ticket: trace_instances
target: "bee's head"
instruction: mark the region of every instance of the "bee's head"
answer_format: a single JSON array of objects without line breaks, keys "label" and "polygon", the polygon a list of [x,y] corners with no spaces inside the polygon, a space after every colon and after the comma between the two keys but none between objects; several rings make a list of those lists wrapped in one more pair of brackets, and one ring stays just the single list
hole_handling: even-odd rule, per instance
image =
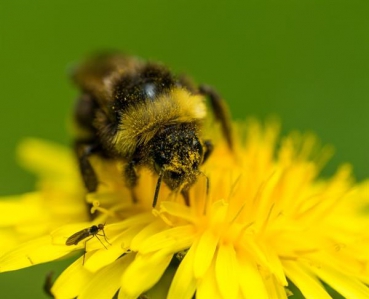
[{"label": "bee's head", "polygon": [[151,154],[153,158],[154,166],[155,171],[159,174],[171,190],[184,190],[191,186],[196,180],[200,173],[199,168],[203,160],[203,147],[196,133],[196,128],[194,125],[184,124],[179,124],[168,127],[155,137]]}]

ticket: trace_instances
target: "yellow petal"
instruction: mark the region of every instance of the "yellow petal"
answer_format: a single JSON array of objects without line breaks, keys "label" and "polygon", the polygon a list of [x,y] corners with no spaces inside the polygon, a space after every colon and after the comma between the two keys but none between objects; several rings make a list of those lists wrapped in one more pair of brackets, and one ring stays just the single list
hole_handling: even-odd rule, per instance
[{"label": "yellow petal", "polygon": [[196,278],[201,278],[205,273],[208,269],[213,259],[217,244],[219,239],[210,231],[206,230],[202,235],[199,241],[195,252],[194,263],[194,274]]},{"label": "yellow petal", "polygon": [[0,248],[0,258],[5,253],[9,251],[19,244],[18,237],[19,236],[15,235],[13,230],[11,229],[0,229],[0,241],[1,239]]},{"label": "yellow petal", "polygon": [[274,274],[280,285],[284,286],[288,285],[280,259],[277,253],[275,252],[274,252],[273,248],[264,245],[262,249],[266,256],[271,272]]},{"label": "yellow petal", "polygon": [[123,234],[113,241],[110,241],[111,245],[105,244],[106,248],[101,248],[93,252],[87,256],[84,265],[86,269],[93,273],[99,270],[105,266],[109,264],[114,262],[118,257],[125,253],[125,251],[122,247],[122,245],[126,239],[124,232]]},{"label": "yellow petal", "polygon": [[174,277],[168,293],[167,299],[191,299],[196,289],[197,281],[194,276],[193,269],[196,248],[191,247],[182,261]]},{"label": "yellow petal", "polygon": [[313,275],[312,275],[310,271],[301,265],[296,262],[288,261],[284,261],[283,264],[286,273],[288,277],[299,289],[304,296],[304,298],[311,299],[317,298],[326,299],[332,298],[331,297],[324,288],[318,279]]},{"label": "yellow petal", "polygon": [[138,249],[141,243],[149,237],[161,231],[166,227],[165,223],[159,220],[160,221],[155,221],[151,223],[141,230],[133,239],[131,243],[131,249],[134,251],[138,251]]},{"label": "yellow petal", "polygon": [[356,278],[341,272],[337,270],[330,266],[324,265],[318,268],[311,267],[311,270],[317,275],[325,282],[331,286],[342,295],[346,298],[353,298],[358,299],[363,298],[369,298],[369,289],[366,285],[361,282]]},{"label": "yellow petal", "polygon": [[165,230],[143,240],[138,249],[140,253],[144,254],[160,250],[162,248],[166,248],[170,249],[173,253],[189,248],[193,241],[195,237],[196,231],[192,225],[187,225],[183,226],[177,227]]},{"label": "yellow petal", "polygon": [[[196,292],[196,298],[199,299],[217,298],[221,298],[221,294],[219,290],[215,275],[215,267],[213,262],[210,267],[202,279],[200,280],[199,281]],[[252,298],[259,298],[257,297],[249,297]]]},{"label": "yellow petal", "polygon": [[143,255],[137,255],[134,261],[129,265],[127,269],[124,273],[122,277],[120,296],[124,299],[126,295],[128,298],[137,298],[140,294],[149,289],[159,280],[172,259],[172,255],[163,254],[163,252],[157,252],[153,254]]},{"label": "yellow petal", "polygon": [[115,223],[109,225],[109,230],[114,232],[115,231],[120,232],[126,229],[132,228],[133,227],[147,225],[145,224],[150,223],[153,221],[154,217],[151,213],[139,213],[139,214],[131,216],[128,218],[122,221]]},{"label": "yellow petal", "polygon": [[266,287],[267,292],[268,290],[268,298],[283,299],[288,299],[288,294],[286,291],[285,287],[279,283],[275,276],[271,275],[267,277],[266,276],[264,280]]},{"label": "yellow petal", "polygon": [[224,298],[237,298],[239,290],[238,277],[238,262],[236,258],[236,253],[232,245],[221,245],[218,249],[216,260],[215,264],[216,278],[220,292]]},{"label": "yellow petal", "polygon": [[173,216],[186,220],[191,223],[196,223],[197,221],[197,215],[192,215],[191,212],[190,208],[182,204],[180,204],[175,202],[167,201],[166,201],[161,203],[160,208],[160,212],[165,212]]},{"label": "yellow petal", "polygon": [[29,221],[33,219],[38,219],[44,216],[45,212],[42,207],[40,202],[41,196],[39,192],[34,192],[32,193],[28,193],[18,196],[2,197],[0,203],[0,210],[2,213],[0,219],[0,225],[4,227],[6,226],[17,225]]},{"label": "yellow petal", "polygon": [[122,274],[134,258],[134,254],[126,254],[126,255],[97,272],[85,287],[81,293],[78,297],[78,299],[111,299],[120,287]]},{"label": "yellow petal", "polygon": [[15,249],[3,255],[0,259],[0,272],[9,271],[27,267],[38,264],[50,261],[55,260],[66,255],[72,250],[66,246],[61,246],[51,245],[51,236],[45,236],[22,244]]},{"label": "yellow petal", "polygon": [[23,141],[18,148],[18,154],[23,165],[29,169],[41,174],[50,175],[57,174],[67,176],[73,173],[77,174],[77,168],[74,162],[75,160],[73,153],[66,147],[50,142],[43,141],[35,138],[30,138]]},{"label": "yellow petal", "polygon": [[243,257],[239,257],[239,268],[238,279],[240,286],[242,292],[245,298],[252,298],[265,299],[269,298],[269,296],[264,283],[264,279],[261,275],[254,260],[252,258],[248,258],[245,256],[241,256]]},{"label": "yellow petal", "polygon": [[92,279],[93,275],[83,267],[81,259],[78,259],[63,272],[58,278],[55,282],[51,290],[55,297],[59,299],[65,299],[76,298],[78,295]]}]

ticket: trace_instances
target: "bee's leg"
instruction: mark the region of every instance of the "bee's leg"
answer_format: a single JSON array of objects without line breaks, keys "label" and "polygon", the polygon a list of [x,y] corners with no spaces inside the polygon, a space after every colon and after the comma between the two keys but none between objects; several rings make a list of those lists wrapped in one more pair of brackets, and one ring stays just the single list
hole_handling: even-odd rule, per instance
[{"label": "bee's leg", "polygon": [[205,140],[204,143],[204,155],[203,159],[202,164],[205,163],[213,151],[214,147],[211,141],[212,140]]},{"label": "bee's leg", "polygon": [[[202,163],[205,163],[213,151],[214,149],[214,147],[211,141],[209,140],[205,140],[204,145],[205,149],[203,161]],[[206,181],[206,195],[210,194],[209,193],[209,191],[210,185],[209,178],[204,174]]]},{"label": "bee's leg", "polygon": [[152,207],[155,208],[159,194],[160,189],[163,176],[162,172],[161,174],[159,174],[158,180],[156,186],[154,196]]},{"label": "bee's leg", "polygon": [[135,203],[139,202],[138,201],[138,199],[134,191],[134,187],[137,185],[138,179],[138,175],[135,168],[136,164],[137,164],[135,160],[131,160],[125,167],[124,170],[124,174],[126,185],[130,190],[131,191],[132,201]]},{"label": "bee's leg", "polygon": [[189,206],[190,206],[190,202],[189,191],[187,188],[186,190],[182,190],[181,193],[184,199],[186,205]]},{"label": "bee's leg", "polygon": [[215,117],[217,121],[221,123],[222,132],[228,144],[228,146],[232,151],[234,146],[233,142],[232,129],[231,119],[229,111],[227,106],[224,100],[220,96],[212,87],[205,85],[201,85],[199,88],[200,93],[206,96],[210,99],[210,103]]},{"label": "bee's leg", "polygon": [[75,150],[76,148],[77,155],[79,162],[79,166],[82,176],[85,185],[88,191],[88,192],[92,192],[96,191],[98,184],[98,180],[95,172],[89,160],[89,156],[95,152],[96,152],[96,146],[91,144],[86,143],[79,141],[77,141],[75,145]]},{"label": "bee's leg", "polygon": [[85,131],[93,134],[97,131],[93,124],[94,123],[95,113],[98,106],[95,99],[90,95],[86,93],[83,93],[76,102],[75,111],[74,118],[75,116],[75,121],[79,128]]}]

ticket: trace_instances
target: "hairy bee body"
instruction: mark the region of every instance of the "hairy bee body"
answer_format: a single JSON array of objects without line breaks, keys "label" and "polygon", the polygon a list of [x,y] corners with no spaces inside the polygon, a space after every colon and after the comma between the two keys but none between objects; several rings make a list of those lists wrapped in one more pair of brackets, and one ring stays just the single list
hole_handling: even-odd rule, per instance
[{"label": "hairy bee body", "polygon": [[210,98],[215,116],[222,124],[222,129],[228,141],[230,148],[232,147],[229,118],[226,106],[212,89],[205,87],[196,88],[187,82],[189,81],[175,76],[165,67],[156,63],[148,63],[138,59],[118,54],[103,54],[89,60],[76,69],[73,77],[81,92],[76,109],[76,120],[81,132],[76,139],[76,149],[83,178],[89,192],[95,191],[98,185],[97,177],[88,159],[91,154],[98,154],[106,158],[123,160],[127,163],[123,174],[128,187],[133,188],[138,180],[137,169],[142,166],[147,167],[159,176],[154,201],[154,206],[162,179],[170,189],[184,192],[194,183],[200,173],[199,168],[209,155],[212,148],[211,142],[202,138],[201,129],[207,114],[206,103],[206,95]]}]

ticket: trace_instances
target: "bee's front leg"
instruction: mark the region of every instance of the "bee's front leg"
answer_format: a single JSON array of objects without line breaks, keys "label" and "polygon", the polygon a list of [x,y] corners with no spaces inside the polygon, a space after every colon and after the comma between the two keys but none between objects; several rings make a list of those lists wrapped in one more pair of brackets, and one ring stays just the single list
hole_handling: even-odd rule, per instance
[{"label": "bee's front leg", "polygon": [[97,146],[93,144],[82,142],[84,141],[76,141],[75,145],[75,149],[77,154],[79,166],[83,180],[88,192],[96,192],[98,185],[98,181],[97,176],[89,160],[89,158],[93,153],[97,152]]},{"label": "bee's front leg", "polygon": [[227,142],[229,149],[233,151],[234,145],[232,131],[231,117],[230,116],[229,110],[225,102],[221,97],[212,87],[205,85],[201,85],[199,88],[199,92],[203,95],[208,97],[216,120],[220,122],[223,135]]}]

